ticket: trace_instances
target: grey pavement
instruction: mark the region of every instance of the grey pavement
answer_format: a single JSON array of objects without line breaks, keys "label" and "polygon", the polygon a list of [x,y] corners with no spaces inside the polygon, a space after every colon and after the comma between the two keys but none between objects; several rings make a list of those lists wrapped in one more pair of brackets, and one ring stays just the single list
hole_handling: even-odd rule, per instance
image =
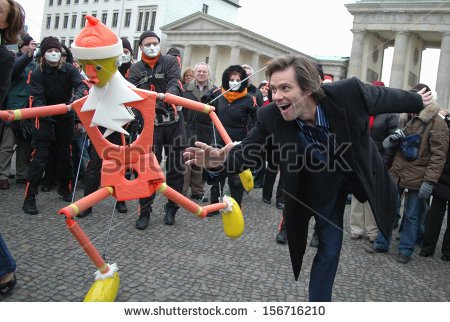
[{"label": "grey pavement", "polygon": [[[239,239],[231,240],[224,235],[220,216],[201,220],[181,209],[177,214],[175,226],[163,225],[163,206],[165,198],[158,194],[148,229],[143,231],[136,230],[134,224],[137,217],[137,201],[128,202],[129,214],[116,213],[112,220],[108,245],[106,245],[114,199],[110,198],[95,207],[93,215],[77,220],[101,253],[106,252],[107,262],[118,264],[121,283],[116,301],[176,302],[219,301],[245,302],[250,301],[277,302],[306,301],[310,268],[316,249],[308,246],[299,280],[295,282],[290,263],[287,246],[275,243],[275,235],[282,212],[273,205],[261,203],[261,189],[255,189],[245,196],[243,202],[245,225],[245,232]],[[56,212],[66,204],[54,190],[37,195],[37,203],[40,213],[35,216],[24,214],[21,209],[25,185],[19,185],[13,183],[9,190],[0,190],[0,230],[17,262],[17,274],[18,284],[13,294],[1,301],[81,301],[94,281],[95,267],[66,228],[64,218]],[[421,258],[416,252],[407,266],[396,262],[396,240],[391,246],[389,254],[369,254],[364,250],[371,246],[366,240],[354,241],[349,238],[349,205],[345,216],[345,231],[340,263],[334,286],[333,301],[422,301],[441,302],[450,300],[450,263],[442,261],[438,250],[433,258]],[[78,188],[77,197],[81,198],[82,190]],[[438,245],[440,251],[442,233]]]}]

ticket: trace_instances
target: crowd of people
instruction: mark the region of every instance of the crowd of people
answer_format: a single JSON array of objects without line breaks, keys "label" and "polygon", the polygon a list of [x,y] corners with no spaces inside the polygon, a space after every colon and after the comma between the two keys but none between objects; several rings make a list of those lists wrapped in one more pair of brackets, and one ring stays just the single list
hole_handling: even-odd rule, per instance
[{"label": "crowd of people", "polygon": [[[351,239],[356,240],[366,237],[373,244],[372,253],[387,253],[398,226],[398,262],[407,264],[418,244],[421,249],[418,255],[427,257],[434,254],[450,197],[449,114],[433,100],[429,86],[420,83],[408,91],[387,88],[380,80],[368,85],[354,78],[336,82],[325,81],[322,67],[302,57],[290,55],[274,59],[266,69],[267,80],[257,86],[252,83],[254,70],[250,65],[230,65],[223,71],[220,84],[213,84],[210,66],[200,60],[193,66],[181,66],[180,51],[173,47],[164,54],[161,50],[159,36],[152,31],[144,31],[139,38],[140,60],[133,61],[133,50],[127,38],[120,38],[123,51],[118,60],[119,72],[130,84],[142,89],[178,95],[213,106],[232,141],[241,143],[225,144],[207,115],[159,101],[154,123],[153,150],[159,163],[165,158],[165,176],[169,186],[195,201],[216,203],[224,196],[226,180],[230,194],[240,206],[245,206],[244,189],[238,174],[245,168],[253,169],[255,188],[263,188],[262,202],[270,205],[277,176],[275,205],[282,218],[276,237],[278,243],[289,245],[294,275],[298,278],[306,243],[309,221],[314,216],[314,246],[318,248],[311,272],[309,295],[310,301],[330,301],[344,232],[343,212],[348,196],[352,194],[350,222]],[[102,162],[74,111],[65,114],[11,122],[0,121],[0,189],[10,189],[12,178],[11,160],[15,152],[15,184],[24,185],[25,194],[22,209],[28,215],[38,215],[37,198],[39,191],[49,193],[54,186],[65,202],[73,202],[73,185],[83,179],[85,196],[95,192],[100,186]],[[17,109],[58,104],[69,104],[89,94],[93,72],[74,59],[70,48],[52,36],[42,39],[38,49],[34,39],[23,31],[23,10],[14,0],[0,0],[3,12],[0,18],[2,79],[0,85],[1,109]],[[139,200],[139,214],[134,227],[143,231],[149,226],[151,212],[162,211],[165,225],[173,226],[179,206],[169,199],[162,210],[152,209],[154,195]],[[10,293],[15,285],[15,262],[0,235],[0,296]],[[135,110],[132,120],[124,126],[129,133],[128,142],[135,140],[146,125]],[[442,244],[442,260],[450,261],[450,233],[447,227]],[[213,151],[223,157],[224,167],[211,169],[207,151]],[[121,134],[115,132],[106,136],[111,143],[124,144]],[[115,203],[115,210],[125,213],[129,210],[125,201]],[[14,58],[4,45],[16,43],[19,48]],[[90,207],[76,216],[82,219],[94,211]],[[99,126],[102,133],[109,130]],[[128,177],[135,175],[129,170]]]}]

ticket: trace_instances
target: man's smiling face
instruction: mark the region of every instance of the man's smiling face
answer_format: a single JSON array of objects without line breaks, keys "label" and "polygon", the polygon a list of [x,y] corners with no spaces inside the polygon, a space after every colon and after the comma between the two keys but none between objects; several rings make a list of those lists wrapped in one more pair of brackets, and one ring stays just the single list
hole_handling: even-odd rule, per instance
[{"label": "man's smiling face", "polygon": [[291,66],[286,69],[274,72],[271,76],[270,81],[270,87],[272,90],[272,98],[279,109],[283,118],[287,121],[291,121],[298,118],[302,119],[302,115],[304,115],[306,109],[310,108],[312,102],[314,107],[315,104],[310,95],[311,94],[302,90],[298,84],[296,78],[294,67]]}]

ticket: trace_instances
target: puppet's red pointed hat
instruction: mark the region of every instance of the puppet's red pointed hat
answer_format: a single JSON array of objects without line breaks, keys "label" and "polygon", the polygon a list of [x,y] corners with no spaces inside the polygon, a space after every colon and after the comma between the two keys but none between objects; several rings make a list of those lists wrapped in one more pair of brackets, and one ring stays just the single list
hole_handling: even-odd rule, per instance
[{"label": "puppet's red pointed hat", "polygon": [[77,36],[71,46],[72,53],[76,59],[86,60],[93,59],[103,59],[120,56],[123,52],[122,42],[118,38],[115,33],[95,17],[89,15],[85,16],[87,21],[84,29]]}]

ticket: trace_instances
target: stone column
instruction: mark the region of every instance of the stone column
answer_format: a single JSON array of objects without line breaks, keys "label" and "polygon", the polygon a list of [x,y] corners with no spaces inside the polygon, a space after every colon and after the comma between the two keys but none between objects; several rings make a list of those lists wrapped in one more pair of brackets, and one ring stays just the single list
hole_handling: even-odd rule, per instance
[{"label": "stone column", "polygon": [[409,34],[408,32],[401,31],[396,33],[394,47],[394,51],[392,64],[389,87],[403,89],[405,72],[405,64],[407,55]]},{"label": "stone column", "polygon": [[214,80],[215,78],[216,71],[217,67],[218,49],[218,45],[214,45],[210,47],[209,58],[209,64],[211,72],[210,79]]},{"label": "stone column", "polygon": [[436,84],[437,100],[440,105],[444,108],[449,108],[450,94],[450,32],[445,32],[442,36],[440,56],[439,63],[437,79]]},{"label": "stone column", "polygon": [[230,57],[229,64],[232,65],[240,64],[239,63],[240,49],[241,48],[237,46],[233,46],[232,48],[231,46]]},{"label": "stone column", "polygon": [[255,53],[252,54],[250,66],[253,68],[254,72],[256,72],[259,68],[259,54],[255,52]]},{"label": "stone column", "polygon": [[348,71],[347,76],[349,78],[354,76],[358,78],[361,78],[363,67],[362,65],[363,59],[364,41],[366,33],[365,31],[352,30],[353,34],[353,39]]},{"label": "stone column", "polygon": [[[256,53],[253,53],[251,57],[251,61],[250,66],[253,68],[254,72],[253,71],[254,74],[250,80],[251,81],[253,85],[258,86],[260,82],[263,78],[264,72],[263,72],[256,74],[255,74],[259,69],[259,54],[255,52]],[[261,75],[262,73],[262,77]]]},{"label": "stone column", "polygon": [[187,45],[184,47],[184,51],[182,63],[182,68],[183,70],[188,67],[192,67],[191,64],[192,46],[193,45]]}]

